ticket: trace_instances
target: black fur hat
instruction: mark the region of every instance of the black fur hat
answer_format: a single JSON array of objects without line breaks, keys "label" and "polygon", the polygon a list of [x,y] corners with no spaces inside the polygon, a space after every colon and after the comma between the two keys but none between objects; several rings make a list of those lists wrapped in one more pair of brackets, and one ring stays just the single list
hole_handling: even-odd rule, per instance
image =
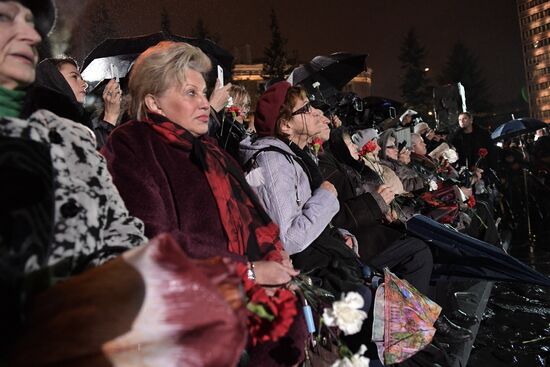
[{"label": "black fur hat", "polygon": [[38,31],[42,38],[46,38],[51,31],[54,27],[56,19],[56,8],[53,0],[16,0],[26,7],[30,9],[33,14],[35,22],[35,27],[37,31]]}]

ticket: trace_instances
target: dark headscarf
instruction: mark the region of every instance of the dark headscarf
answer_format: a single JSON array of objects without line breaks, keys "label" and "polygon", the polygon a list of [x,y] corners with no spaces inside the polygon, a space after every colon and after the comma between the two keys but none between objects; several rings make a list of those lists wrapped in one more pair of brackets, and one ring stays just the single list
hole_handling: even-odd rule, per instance
[{"label": "dark headscarf", "polygon": [[51,0],[14,0],[20,3],[24,6],[28,8],[33,14],[35,26],[36,29],[43,39],[44,40],[52,30],[55,24],[57,12],[54,2]]},{"label": "dark headscarf", "polygon": [[389,129],[385,131],[379,136],[378,143],[380,147],[379,158],[384,160],[389,158],[386,153],[386,148],[388,141],[390,138],[394,138],[396,147],[397,147],[398,144],[396,135],[394,129]]},{"label": "dark headscarf", "polygon": [[365,165],[362,161],[357,160],[352,157],[344,140],[344,135],[350,135],[348,130],[344,127],[338,127],[340,128],[333,129],[330,134],[329,147],[330,151],[339,162],[348,166],[360,174],[362,178],[369,182],[381,184],[382,182],[378,174]]},{"label": "dark headscarf", "polygon": [[36,81],[29,93],[30,108],[32,112],[41,109],[46,109],[61,117],[69,119],[81,123],[90,128],[91,124],[82,105],[77,100],[71,88],[55,64],[51,60],[47,59],[39,63],[36,69]]}]

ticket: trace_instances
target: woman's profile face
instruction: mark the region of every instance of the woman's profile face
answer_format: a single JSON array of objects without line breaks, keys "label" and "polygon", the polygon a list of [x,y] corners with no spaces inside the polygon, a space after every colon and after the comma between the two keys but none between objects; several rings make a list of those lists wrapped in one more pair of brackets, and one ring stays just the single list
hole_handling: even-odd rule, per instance
[{"label": "woman's profile face", "polygon": [[160,95],[155,97],[156,103],[158,110],[153,112],[160,114],[164,116],[176,124],[182,127],[196,137],[204,135],[208,132],[208,126],[210,106],[206,94],[206,83],[201,73],[188,68],[185,72],[185,81],[182,86],[178,82]]},{"label": "woman's profile face", "polygon": [[36,46],[42,39],[34,27],[33,15],[30,10],[18,2],[12,1],[0,1],[0,86],[11,90],[27,86],[35,80],[35,69],[38,59],[38,55]]},{"label": "woman's profile face", "polygon": [[389,137],[386,143],[385,150],[385,152],[386,156],[392,159],[397,160],[398,158],[398,148],[396,145],[396,141],[393,137]]},{"label": "woman's profile face", "polygon": [[310,138],[323,132],[324,129],[328,129],[328,124],[329,120],[325,117],[321,111],[311,106],[309,100],[303,97],[298,97],[292,110],[291,126],[295,135],[304,135]]},{"label": "woman's profile face", "polygon": [[359,160],[359,152],[358,154],[359,149],[355,143],[353,143],[349,135],[344,135],[343,138],[343,140],[347,147],[349,151],[351,156],[356,160]]},{"label": "woman's profile face", "polygon": [[234,99],[234,105],[240,110],[240,114],[237,116],[236,120],[241,123],[244,123],[245,118],[247,117],[250,111],[251,105],[250,98],[247,96],[240,96]]},{"label": "woman's profile face", "polygon": [[71,63],[67,62],[62,64],[59,68],[60,73],[61,73],[69,85],[79,103],[83,104],[86,96],[87,83],[83,80],[81,75],[75,66]]}]

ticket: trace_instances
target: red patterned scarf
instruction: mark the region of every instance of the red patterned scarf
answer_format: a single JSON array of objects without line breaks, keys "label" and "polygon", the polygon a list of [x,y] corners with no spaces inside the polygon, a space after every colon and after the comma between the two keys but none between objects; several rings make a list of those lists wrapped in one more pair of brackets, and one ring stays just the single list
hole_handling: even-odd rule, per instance
[{"label": "red patterned scarf", "polygon": [[158,115],[152,115],[143,121],[149,124],[153,130],[165,139],[169,144],[190,152],[192,160],[203,170],[214,196],[220,216],[221,222],[227,236],[230,251],[241,255],[245,255],[252,261],[263,259],[281,261],[281,255],[282,245],[279,238],[279,228],[268,216],[244,178],[241,170],[217,145],[215,141],[205,136],[195,138],[188,131],[163,117]]}]

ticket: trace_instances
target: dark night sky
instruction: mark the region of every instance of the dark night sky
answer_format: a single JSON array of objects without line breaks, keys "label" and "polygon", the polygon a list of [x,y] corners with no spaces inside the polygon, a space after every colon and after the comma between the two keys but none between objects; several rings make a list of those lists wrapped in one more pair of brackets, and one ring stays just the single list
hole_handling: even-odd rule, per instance
[{"label": "dark night sky", "polygon": [[[109,8],[113,14],[123,14],[118,25],[121,35],[131,35],[157,31],[160,23],[160,10],[163,5],[171,14],[172,29],[175,33],[188,34],[200,15],[211,32],[220,34],[222,46],[231,51],[233,47],[250,43],[254,58],[260,57],[270,38],[269,23],[269,13],[272,6],[276,10],[283,35],[289,40],[287,48],[289,52],[297,50],[300,60],[306,61],[319,54],[326,54],[338,51],[369,53],[368,65],[373,68],[373,94],[400,99],[400,64],[398,60],[399,49],[404,36],[410,27],[415,26],[420,41],[428,52],[426,63],[430,68],[429,76],[437,76],[444,65],[452,45],[460,38],[479,58],[480,65],[485,73],[491,101],[498,104],[518,99],[524,80],[524,75],[519,30],[515,0],[344,0],[336,1],[290,0],[238,0],[231,2],[211,0],[197,0],[159,1],[141,0],[127,1],[118,0],[109,2]],[[62,3],[73,0],[57,0]]]}]

